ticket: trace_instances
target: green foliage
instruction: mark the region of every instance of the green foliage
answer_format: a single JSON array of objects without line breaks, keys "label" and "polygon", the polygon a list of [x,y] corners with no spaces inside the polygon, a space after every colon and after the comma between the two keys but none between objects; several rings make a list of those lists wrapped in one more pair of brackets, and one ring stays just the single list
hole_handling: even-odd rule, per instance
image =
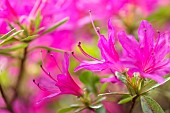
[{"label": "green foliage", "polygon": [[59,111],[56,112],[58,113],[66,113],[72,110],[74,110],[74,108],[70,107],[66,108],[64,108],[59,110]]},{"label": "green foliage", "polygon": [[9,79],[7,71],[1,71],[0,76],[0,82],[3,86],[7,86],[9,83]]},{"label": "green foliage", "polygon": [[29,52],[32,51],[36,49],[45,49],[49,51],[60,52],[64,52],[64,50],[54,48],[45,46],[37,46],[35,47],[30,49]]},{"label": "green foliage", "polygon": [[1,36],[0,39],[5,39],[10,36],[10,35],[16,31],[15,27],[14,29],[13,29],[7,33]]},{"label": "green foliage", "polygon": [[148,96],[141,96],[140,100],[141,98],[141,103],[142,109],[144,113],[165,113],[159,104],[154,100],[150,97]]},{"label": "green foliage", "polygon": [[160,86],[161,85],[162,85],[168,81],[170,80],[170,75],[167,75],[163,78],[165,79],[163,83],[160,83],[162,84],[155,82],[157,81],[151,80],[147,83],[146,82],[146,86],[145,84],[144,86],[141,90],[141,94],[147,93],[148,92]]},{"label": "green foliage", "polygon": [[125,84],[127,83],[126,78],[124,75],[118,72],[115,72],[116,77]]},{"label": "green foliage", "polygon": [[35,26],[36,30],[39,28],[42,18],[40,11],[38,11],[38,13],[36,17],[34,23],[35,21]]},{"label": "green foliage", "polygon": [[24,31],[22,30],[18,30],[20,31],[17,31],[8,37],[4,36],[5,37],[6,37],[0,44],[0,46],[2,46],[13,42],[17,40],[13,38],[16,36],[17,36],[22,32]]},{"label": "green foliage", "polygon": [[92,73],[92,72],[87,71],[83,73],[79,76],[80,81],[84,84],[85,84],[86,88],[87,86],[87,91],[92,92],[96,94],[97,94],[97,89],[96,84],[99,83],[99,79],[100,80],[98,76],[94,76]]},{"label": "green foliage", "polygon": [[31,35],[33,36],[29,36],[23,39],[20,40],[24,42],[29,42],[36,38],[38,35]]},{"label": "green foliage", "polygon": [[100,93],[104,93],[108,85],[108,83],[104,83],[104,85],[103,83],[100,89]]},{"label": "green foliage", "polygon": [[57,113],[66,113],[74,110],[74,112],[78,112],[86,108],[78,104],[73,104],[71,105],[69,106],[71,107],[63,108],[57,111]]},{"label": "green foliage", "polygon": [[170,7],[168,6],[164,7],[166,6],[159,8],[158,10],[154,12],[146,18],[147,20],[151,21],[155,20],[153,21],[158,21],[156,22],[161,24],[161,25],[166,23],[170,18],[170,12],[169,14]]},{"label": "green foliage", "polygon": [[40,35],[44,35],[53,31],[57,29],[55,28],[57,28],[63,24],[68,21],[69,18],[67,18],[69,17],[65,18],[58,22],[56,24],[49,28],[47,30],[40,34]]},{"label": "green foliage", "polygon": [[136,95],[132,96],[129,96],[125,98],[124,98],[117,103],[119,104],[124,104],[131,101],[132,99],[136,97]]},{"label": "green foliage", "polygon": [[25,48],[29,45],[25,43],[20,43],[22,44],[18,44],[8,48],[0,49],[0,53],[3,52],[1,53],[6,53],[18,50],[19,49]]},{"label": "green foliage", "polygon": [[103,106],[101,107],[97,109],[96,108],[96,113],[106,113],[106,111],[104,107]]},{"label": "green foliage", "polygon": [[104,96],[113,95],[111,96],[118,95],[131,95],[129,93],[117,92],[111,92],[107,93],[99,94],[99,96]]}]

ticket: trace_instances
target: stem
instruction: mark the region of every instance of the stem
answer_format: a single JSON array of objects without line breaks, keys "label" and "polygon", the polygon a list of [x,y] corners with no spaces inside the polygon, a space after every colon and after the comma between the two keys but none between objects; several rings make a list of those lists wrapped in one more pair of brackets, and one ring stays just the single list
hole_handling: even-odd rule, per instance
[{"label": "stem", "polygon": [[6,103],[7,109],[12,113],[14,113],[13,109],[12,108],[12,107],[8,101],[8,100],[4,92],[1,84],[0,85],[0,90],[2,97],[3,98],[5,103]]},{"label": "stem", "polygon": [[17,81],[16,83],[14,96],[12,100],[12,103],[18,96],[18,95],[20,87],[21,82],[24,75],[25,65],[26,58],[27,54],[27,48],[28,48],[27,46],[24,50],[23,58],[21,60],[20,68],[18,69],[20,69]]},{"label": "stem", "polygon": [[136,100],[138,96],[134,97],[136,98],[133,98],[131,107],[129,111],[129,113],[132,113],[134,107],[136,102]]},{"label": "stem", "polygon": [[[38,46],[34,47],[27,51],[30,52],[36,49],[45,49],[50,51],[59,52],[65,52],[63,50],[50,47],[44,46]],[[69,51],[68,50],[68,52],[69,52]]]}]

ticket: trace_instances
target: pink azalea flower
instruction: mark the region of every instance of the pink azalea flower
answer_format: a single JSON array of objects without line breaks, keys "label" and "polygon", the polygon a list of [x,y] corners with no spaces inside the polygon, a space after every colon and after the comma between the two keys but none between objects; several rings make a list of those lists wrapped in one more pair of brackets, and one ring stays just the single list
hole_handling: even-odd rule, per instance
[{"label": "pink azalea flower", "polygon": [[107,113],[123,113],[123,111],[120,105],[115,102],[109,101],[104,101],[102,102],[104,106],[104,108],[105,108]]},{"label": "pink azalea flower", "polygon": [[[14,112],[17,113],[24,113],[22,112],[27,113],[50,113],[48,112],[53,113],[55,113],[53,109],[53,111],[48,109],[47,109],[46,105],[47,107],[47,103],[44,103],[40,105],[39,103],[39,105],[35,104],[35,98],[26,97],[28,98],[26,99],[24,98],[15,100],[12,104],[12,106],[11,106]],[[5,105],[6,106],[4,102],[3,104],[3,99],[2,101],[0,97],[0,107],[4,107],[4,109],[0,109],[0,113],[11,113],[11,112],[7,110],[9,109],[5,109]]]},{"label": "pink azalea flower", "polygon": [[77,96],[81,96],[83,93],[82,89],[75,83],[68,71],[69,65],[69,57],[68,53],[64,53],[64,59],[63,66],[63,70],[60,69],[57,63],[55,58],[51,55],[51,58],[52,56],[54,62],[56,62],[56,64],[59,69],[61,73],[56,76],[56,78],[55,78],[43,68],[43,65],[42,67],[41,65],[42,69],[49,78],[45,79],[47,78],[42,78],[38,80],[34,80],[34,83],[42,90],[46,92],[52,93],[46,97],[43,98],[40,102],[44,100],[45,99],[51,98],[62,94],[69,94]]},{"label": "pink azalea flower", "polygon": [[[107,69],[112,69],[110,70],[115,71],[122,72],[124,70],[123,66],[121,64],[119,56],[114,46],[114,29],[112,25],[110,19],[108,22],[108,40],[103,36],[105,35],[100,34],[100,32],[96,30],[99,37],[98,46],[100,50],[102,58],[101,60],[98,59],[91,56],[84,51],[81,46],[81,44],[80,42],[78,46],[82,53],[89,58],[93,60],[94,61],[79,61],[81,62],[80,66],[79,66],[74,70],[77,71],[83,68],[84,68],[88,70],[95,71],[101,71]],[[92,22],[93,26],[95,25]]]},{"label": "pink azalea flower", "polygon": [[158,82],[162,82],[164,80],[162,77],[170,72],[169,69],[170,67],[169,58],[165,57],[168,55],[168,41],[169,35],[165,33],[160,34],[160,32],[159,31],[156,38],[154,33],[154,31],[151,25],[151,24],[144,20],[143,20],[140,25],[138,32],[139,41],[138,41],[132,36],[127,36],[125,32],[119,32],[118,35],[119,41],[121,44],[126,53],[125,60],[125,65],[128,69],[129,67],[129,74],[133,74],[133,72],[138,72],[140,73],[142,77],[150,78]]}]

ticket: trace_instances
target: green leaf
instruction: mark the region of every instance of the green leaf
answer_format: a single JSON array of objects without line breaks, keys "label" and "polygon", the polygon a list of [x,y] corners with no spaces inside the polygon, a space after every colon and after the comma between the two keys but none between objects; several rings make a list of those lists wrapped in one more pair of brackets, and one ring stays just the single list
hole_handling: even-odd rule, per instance
[{"label": "green leaf", "polygon": [[1,36],[0,39],[5,39],[11,35],[13,33],[15,33],[13,32],[17,30],[15,28],[13,29],[4,35]]},{"label": "green leaf", "polygon": [[100,89],[100,93],[104,93],[108,85],[108,83],[104,83],[104,85],[103,83]]},{"label": "green leaf", "polygon": [[141,96],[140,100],[141,98],[141,103],[142,109],[144,113],[165,113],[159,104],[154,100],[150,97],[148,96]]},{"label": "green leaf", "polygon": [[2,70],[4,71],[1,71],[0,76],[0,83],[4,86],[6,86],[10,83],[7,71],[6,70]]},{"label": "green leaf", "polygon": [[97,109],[96,108],[96,113],[106,113],[106,111],[104,107],[103,106],[101,107]]},{"label": "green leaf", "polygon": [[147,20],[151,21],[155,20],[153,21],[157,21],[157,23],[162,24],[166,23],[170,18],[170,12],[169,14],[170,7],[169,6],[166,6],[158,8],[158,10],[157,10],[150,15],[146,18]]},{"label": "green leaf", "polygon": [[142,88],[141,93],[142,94],[143,94],[152,90],[156,88],[170,80],[170,75],[167,75],[163,78],[165,78],[164,82],[162,83],[161,84],[156,82],[157,81],[151,80]]},{"label": "green leaf", "polygon": [[33,36],[29,36],[21,40],[21,41],[28,42],[36,38],[38,35],[31,35]]},{"label": "green leaf", "polygon": [[15,56],[9,53],[3,52],[0,51],[0,54],[4,56],[6,56],[17,59],[21,59],[21,57],[19,56]]},{"label": "green leaf", "polygon": [[18,40],[14,38],[12,39],[11,39],[1,44],[0,46],[3,46],[11,44],[14,42],[18,41]]},{"label": "green leaf", "polygon": [[125,76],[118,72],[115,72],[116,77],[124,83],[126,84],[127,83],[126,78]]},{"label": "green leaf", "polygon": [[70,107],[61,109],[56,112],[58,113],[66,113],[72,110],[73,110],[83,107],[81,105],[77,104],[74,104],[70,105]]},{"label": "green leaf", "polygon": [[20,28],[21,29],[23,30],[23,34],[26,36],[28,36],[28,34],[27,27],[23,25],[18,21],[16,23]]},{"label": "green leaf", "polygon": [[100,94],[97,96],[102,96],[115,95],[131,95],[129,93],[119,92],[111,92],[107,93]]},{"label": "green leaf", "polygon": [[97,109],[103,106],[101,103],[100,104],[92,105],[89,106],[90,108]]},{"label": "green leaf", "polygon": [[3,43],[6,43],[10,41],[15,37],[13,36],[16,36],[22,32],[24,31],[22,30],[20,30],[16,32],[11,35],[0,43],[1,46],[5,44]]},{"label": "green leaf", "polygon": [[89,78],[91,77],[92,73],[93,72],[87,71],[85,72],[83,72],[79,77],[79,79],[82,83],[87,84],[89,83]]},{"label": "green leaf", "polygon": [[99,83],[99,79],[100,80],[98,76],[93,75],[92,72],[88,71],[87,71],[85,72],[84,72],[80,75],[79,76],[80,81],[84,84],[86,85],[84,86],[86,86],[88,91],[91,92],[95,93],[96,94],[97,93],[97,89],[96,84]]},{"label": "green leaf", "polygon": [[6,22],[11,29],[15,29],[15,28],[10,22],[6,21]]},{"label": "green leaf", "polygon": [[70,108],[64,108],[59,110],[57,113],[66,113],[74,109],[73,107],[68,107]]},{"label": "green leaf", "polygon": [[53,31],[57,28],[63,24],[68,21],[69,18],[67,17],[58,22],[53,26],[48,29],[41,34],[40,35],[40,36],[44,35]]},{"label": "green leaf", "polygon": [[37,46],[35,47],[30,49],[28,52],[32,51],[36,49],[45,49],[49,51],[60,52],[66,52],[63,50],[54,48],[45,46]]},{"label": "green leaf", "polygon": [[96,98],[92,104],[92,105],[96,106],[94,105],[100,104],[102,104],[100,103],[106,99],[106,97],[99,97],[97,98]]},{"label": "green leaf", "polygon": [[10,52],[11,52],[16,50],[24,48],[28,46],[28,44],[22,43],[23,44],[18,44],[9,48],[1,49],[0,48],[0,52],[7,52],[5,53]]},{"label": "green leaf", "polygon": [[35,26],[36,30],[39,28],[42,18],[40,11],[38,11],[38,13],[35,19]]},{"label": "green leaf", "polygon": [[119,104],[124,104],[130,101],[137,96],[135,94],[134,96],[130,96],[126,98],[124,98],[117,103]]}]

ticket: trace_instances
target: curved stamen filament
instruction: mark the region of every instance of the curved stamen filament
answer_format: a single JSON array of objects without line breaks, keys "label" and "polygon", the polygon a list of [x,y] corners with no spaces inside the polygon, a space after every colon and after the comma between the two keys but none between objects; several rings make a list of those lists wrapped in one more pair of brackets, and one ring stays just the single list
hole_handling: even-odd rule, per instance
[{"label": "curved stamen filament", "polygon": [[76,57],[78,56],[75,56],[74,52],[71,52],[72,55],[77,61],[82,62],[79,58]]},{"label": "curved stamen filament", "polygon": [[158,35],[157,41],[155,47],[156,48],[159,42],[160,38],[160,31],[157,31]]},{"label": "curved stamen filament", "polygon": [[79,41],[78,46],[80,50],[85,56],[94,60],[101,61],[99,59],[95,58],[88,54],[83,50],[81,46],[81,41],[80,43]]},{"label": "curved stamen filament", "polygon": [[53,54],[50,54],[51,58],[53,59],[56,64],[57,67],[62,74],[62,71],[57,62]]},{"label": "curved stamen filament", "polygon": [[91,10],[89,10],[90,19],[93,27],[97,35],[100,37],[99,30],[99,29],[95,27],[92,17]]},{"label": "curved stamen filament", "polygon": [[41,87],[39,83],[35,83],[37,82],[34,80],[33,81],[38,87],[39,88],[44,91],[47,91],[47,89],[46,89],[42,87]]},{"label": "curved stamen filament", "polygon": [[56,80],[52,77],[50,73],[49,73],[44,69],[42,65],[40,65],[41,69],[43,70],[46,75],[47,75],[52,79],[57,82],[57,80]]}]

